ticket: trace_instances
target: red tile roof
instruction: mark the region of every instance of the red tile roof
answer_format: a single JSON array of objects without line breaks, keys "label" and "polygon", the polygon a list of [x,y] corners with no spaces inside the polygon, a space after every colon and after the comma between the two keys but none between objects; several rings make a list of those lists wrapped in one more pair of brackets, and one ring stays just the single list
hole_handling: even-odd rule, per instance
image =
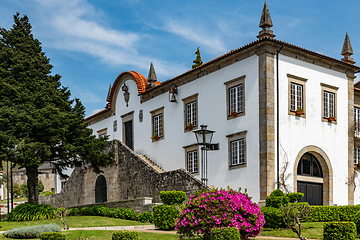
[{"label": "red tile roof", "polygon": [[[190,73],[219,60],[236,53],[244,50],[255,45],[265,41],[268,41],[280,44],[285,46],[286,47],[301,51],[312,55],[317,57],[335,62],[343,65],[350,66],[357,70],[360,70],[360,67],[341,61],[337,59],[333,58],[327,56],[298,46],[278,40],[265,37],[266,38],[259,39],[241,47],[237,49],[233,50],[207,62],[197,67],[179,75],[166,81],[162,82],[162,85],[166,84],[180,77]],[[146,94],[147,92],[151,91],[156,88],[156,87],[143,92],[142,94]]]},{"label": "red tile roof", "polygon": [[[262,42],[267,41],[272,42],[283,45],[286,47],[301,51],[311,55],[337,63],[346,66],[351,67],[357,70],[360,70],[360,67],[356,66],[322,54],[288,43],[278,40],[265,37],[266,38],[259,39],[241,47],[237,49],[233,50],[207,62],[197,67],[179,75],[166,81],[162,82],[156,82],[157,85],[163,85],[171,82],[180,77],[190,73],[199,69],[212,63],[220,60],[226,57],[256,45]],[[141,74],[134,71],[124,72],[119,75],[115,81],[110,94],[109,101],[105,109],[87,118],[86,120],[93,117],[103,113],[111,109],[112,99],[117,85],[122,76],[128,73],[132,74],[137,82],[138,90],[139,94],[144,94],[158,88],[156,87],[146,90],[147,83],[147,79]]]}]

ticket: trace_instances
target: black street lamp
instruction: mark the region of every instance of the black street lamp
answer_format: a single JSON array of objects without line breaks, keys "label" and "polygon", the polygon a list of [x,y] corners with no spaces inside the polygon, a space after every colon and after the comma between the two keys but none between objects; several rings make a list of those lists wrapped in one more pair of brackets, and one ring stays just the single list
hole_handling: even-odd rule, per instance
[{"label": "black street lamp", "polygon": [[208,182],[207,173],[207,168],[208,170],[207,163],[207,150],[209,150],[209,147],[211,143],[213,134],[216,131],[208,130],[207,129],[207,125],[200,125],[201,129],[194,131],[197,141],[199,145],[202,145],[201,151],[201,163],[202,167],[201,172],[201,180],[204,185],[207,186],[207,180]]}]

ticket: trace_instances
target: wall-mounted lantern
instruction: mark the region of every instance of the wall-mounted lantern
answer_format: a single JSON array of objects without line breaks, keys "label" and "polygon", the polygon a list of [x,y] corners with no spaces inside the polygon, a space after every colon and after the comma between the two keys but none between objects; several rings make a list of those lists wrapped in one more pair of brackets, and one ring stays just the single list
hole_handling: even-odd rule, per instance
[{"label": "wall-mounted lantern", "polygon": [[128,88],[124,82],[124,85],[122,87],[122,91],[124,91],[124,99],[126,103],[126,107],[128,107],[128,105],[130,94],[128,91]]},{"label": "wall-mounted lantern", "polygon": [[178,93],[178,89],[176,85],[173,86],[175,87],[170,87],[169,92],[169,101],[172,102],[177,102]]}]

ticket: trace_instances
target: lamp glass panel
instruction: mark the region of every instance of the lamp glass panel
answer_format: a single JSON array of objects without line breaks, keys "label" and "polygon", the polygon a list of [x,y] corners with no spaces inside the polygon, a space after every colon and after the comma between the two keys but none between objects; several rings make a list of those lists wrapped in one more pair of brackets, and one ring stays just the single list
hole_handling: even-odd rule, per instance
[{"label": "lamp glass panel", "polygon": [[212,139],[213,133],[212,131],[207,131],[206,129],[205,134],[205,144],[210,144]]},{"label": "lamp glass panel", "polygon": [[204,143],[203,132],[201,131],[199,131],[195,133],[197,140],[198,144],[203,144]]}]

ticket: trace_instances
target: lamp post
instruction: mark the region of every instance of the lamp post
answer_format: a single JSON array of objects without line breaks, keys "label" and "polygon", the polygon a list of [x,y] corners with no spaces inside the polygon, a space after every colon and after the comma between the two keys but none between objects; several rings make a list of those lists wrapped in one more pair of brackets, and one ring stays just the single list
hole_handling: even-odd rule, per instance
[{"label": "lamp post", "polygon": [[201,129],[194,131],[197,141],[199,145],[202,145],[201,152],[201,167],[202,165],[201,174],[201,180],[204,185],[207,186],[207,180],[208,182],[207,173],[207,150],[209,150],[208,146],[211,144],[213,133],[216,131],[208,130],[207,129],[207,125],[200,125]]}]

